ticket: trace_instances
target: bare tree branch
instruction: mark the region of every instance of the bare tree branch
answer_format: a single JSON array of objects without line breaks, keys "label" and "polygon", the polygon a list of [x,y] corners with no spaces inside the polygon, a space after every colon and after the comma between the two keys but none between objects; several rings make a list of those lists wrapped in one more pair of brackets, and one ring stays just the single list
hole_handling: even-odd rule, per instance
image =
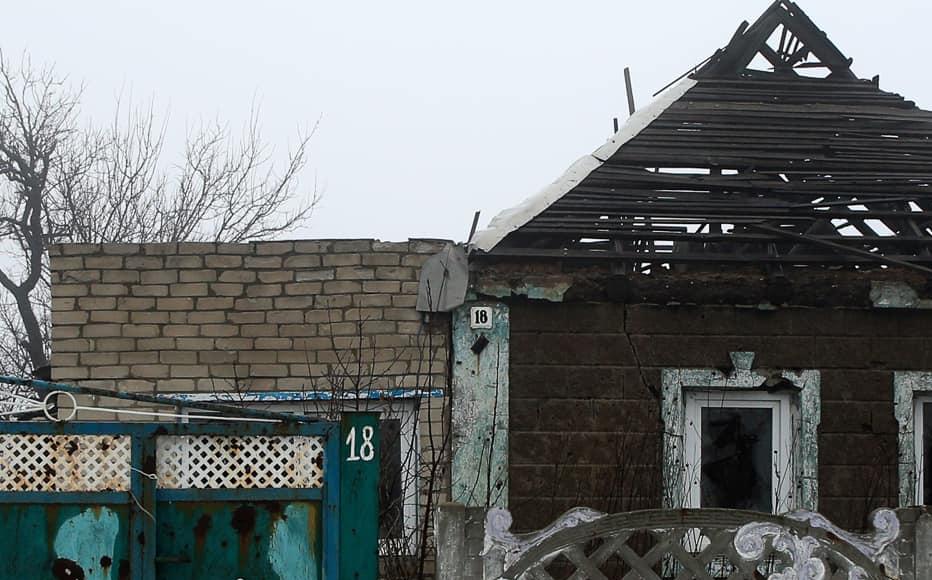
[{"label": "bare tree branch", "polygon": [[49,287],[47,249],[49,243],[148,242],[198,241],[240,242],[274,238],[306,222],[319,198],[316,189],[306,190],[299,185],[299,177],[307,162],[308,144],[315,129],[299,136],[297,144],[284,158],[283,166],[276,164],[274,151],[261,137],[258,109],[254,107],[241,135],[235,139],[226,125],[218,123],[202,125],[189,132],[180,160],[171,164],[164,151],[166,125],[159,123],[153,104],[138,109],[118,101],[112,122],[104,128],[84,127],[79,121],[80,88],[74,88],[51,68],[35,68],[26,56],[15,66],[0,53],[0,249],[8,258],[0,261],[0,285],[12,299],[0,313],[0,326],[9,335],[0,340],[0,360],[28,355],[26,362],[9,364],[23,372],[49,365],[47,302],[35,299]]}]

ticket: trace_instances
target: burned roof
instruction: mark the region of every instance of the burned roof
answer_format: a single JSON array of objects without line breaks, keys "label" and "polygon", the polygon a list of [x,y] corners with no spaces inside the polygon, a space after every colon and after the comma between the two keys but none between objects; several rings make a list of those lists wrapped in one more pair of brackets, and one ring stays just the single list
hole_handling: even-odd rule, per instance
[{"label": "burned roof", "polygon": [[930,272],[932,232],[932,141],[932,114],[900,96],[880,89],[878,79],[861,80],[851,70],[851,62],[794,3],[782,0],[774,3],[754,25],[742,24],[730,43],[632,117],[607,144],[580,160],[544,192],[503,213],[473,239],[474,256],[616,260],[637,272],[679,264],[763,263],[781,267],[899,265]]}]

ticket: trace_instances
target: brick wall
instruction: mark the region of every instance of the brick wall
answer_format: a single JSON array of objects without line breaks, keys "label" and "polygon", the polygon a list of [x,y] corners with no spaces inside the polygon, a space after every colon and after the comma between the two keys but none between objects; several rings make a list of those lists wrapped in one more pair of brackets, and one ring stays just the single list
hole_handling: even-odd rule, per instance
[{"label": "brick wall", "polygon": [[370,240],[327,240],[238,244],[185,243],[150,244],[64,245],[51,248],[53,344],[53,379],[104,387],[166,393],[238,389],[255,390],[330,388],[337,378],[373,376],[373,388],[445,386],[448,318],[440,315],[426,325],[415,308],[420,265],[444,243],[425,239],[391,244]]},{"label": "brick wall", "polygon": [[662,483],[659,465],[662,426],[657,395],[650,389],[660,389],[660,370],[665,367],[730,368],[729,351],[755,351],[755,368],[820,370],[822,390],[822,417],[820,429],[820,510],[843,526],[858,528],[873,507],[897,505],[897,425],[893,412],[893,370],[932,370],[932,311],[817,308],[786,308],[770,311],[722,306],[659,306],[604,303],[552,304],[519,300],[511,305],[511,505],[520,528],[539,528],[574,504],[612,511],[660,506]]},{"label": "brick wall", "polygon": [[[61,245],[50,248],[52,279],[52,379],[101,388],[169,395],[177,393],[225,393],[264,390],[292,391],[417,388],[446,390],[450,320],[447,314],[435,314],[427,321],[415,310],[420,267],[447,242],[439,240],[413,240],[397,243],[368,240],[315,240],[234,244],[193,243],[145,244]],[[437,502],[448,491],[446,431],[448,397],[415,399],[413,419],[418,425],[422,466],[418,474],[437,473],[433,482],[419,480],[420,506],[425,506],[429,489]],[[123,401],[79,397],[79,403],[118,409],[153,410],[150,406]],[[137,415],[96,411],[79,413],[78,420],[141,420]]]}]

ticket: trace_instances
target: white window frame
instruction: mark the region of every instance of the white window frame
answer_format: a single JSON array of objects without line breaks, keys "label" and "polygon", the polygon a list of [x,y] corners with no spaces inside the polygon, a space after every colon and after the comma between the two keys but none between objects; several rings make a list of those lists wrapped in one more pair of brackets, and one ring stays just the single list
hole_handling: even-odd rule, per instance
[{"label": "white window frame", "polygon": [[701,413],[703,408],[757,408],[770,409],[773,413],[771,439],[774,459],[771,463],[771,504],[776,514],[794,508],[794,485],[783,485],[788,479],[783,475],[795,471],[792,453],[794,415],[795,415],[789,394],[775,394],[764,391],[738,391],[699,389],[684,389],[685,414],[684,451],[684,466],[683,470],[684,486],[687,491],[684,497],[687,508],[701,508],[701,450],[702,446],[701,427]]},{"label": "white window frame", "polygon": [[923,473],[925,464],[923,455],[924,455],[923,443],[924,433],[924,404],[928,403],[932,403],[932,396],[927,393],[922,396],[918,396],[914,397],[913,406],[913,412],[914,430],[913,429],[914,445],[915,476],[914,495],[915,506],[926,505],[927,498],[924,497]]},{"label": "white window frame", "polygon": [[[817,511],[819,490],[818,471],[819,458],[818,429],[821,419],[820,374],[818,370],[808,369],[796,371],[752,370],[755,352],[731,352],[733,369],[730,373],[711,368],[663,368],[661,374],[661,415],[663,423],[663,507],[676,509],[684,507],[689,499],[686,475],[685,436],[685,397],[691,390],[723,391],[729,394],[745,392],[762,392],[772,396],[778,394],[788,396],[790,403],[792,423],[790,429],[793,445],[789,452],[791,469],[787,481],[792,481],[793,495],[787,505],[775,505],[777,511],[799,509]],[[767,384],[778,388],[782,383],[790,383],[781,390],[766,390]]]}]

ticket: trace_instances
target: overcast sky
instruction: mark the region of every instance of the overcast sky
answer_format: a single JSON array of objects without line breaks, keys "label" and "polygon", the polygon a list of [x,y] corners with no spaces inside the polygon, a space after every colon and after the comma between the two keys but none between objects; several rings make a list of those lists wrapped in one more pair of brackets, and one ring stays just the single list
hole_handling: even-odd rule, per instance
[{"label": "overcast sky", "polygon": [[[612,116],[626,117],[623,67],[632,68],[638,105],[643,107],[656,91],[725,44],[743,19],[753,21],[769,4],[769,0],[541,1],[319,1],[161,0],[157,2],[106,0],[4,1],[0,48],[10,57],[27,50],[36,62],[54,63],[59,71],[85,84],[84,112],[90,117],[107,121],[118,95],[131,93],[136,102],[154,98],[158,110],[170,112],[170,136],[183,134],[185,125],[219,117],[239,127],[256,99],[261,105],[264,137],[283,150],[299,131],[320,120],[305,181],[309,186],[316,175],[325,197],[308,226],[288,237],[374,237],[389,241],[421,236],[465,239],[474,210],[482,210],[481,224],[547,185],[578,157],[599,147],[611,134]],[[854,63],[855,72],[866,79],[880,73],[882,88],[903,94],[925,108],[932,106],[930,70],[932,3],[927,0],[801,0],[800,5]]]}]

